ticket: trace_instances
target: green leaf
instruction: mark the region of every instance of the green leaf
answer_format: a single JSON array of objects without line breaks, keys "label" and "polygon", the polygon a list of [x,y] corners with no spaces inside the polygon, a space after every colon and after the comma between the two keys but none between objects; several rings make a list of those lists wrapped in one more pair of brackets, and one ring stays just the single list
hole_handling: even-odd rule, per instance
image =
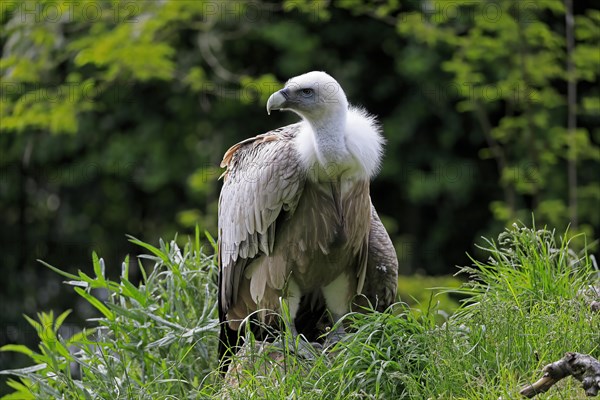
[{"label": "green leaf", "polygon": [[0,346],[0,351],[9,351],[16,352],[24,354],[28,356],[31,356],[35,353],[25,345],[9,344],[8,344],[1,347]]},{"label": "green leaf", "polygon": [[129,276],[129,256],[128,254],[125,258],[125,259],[122,264],[121,278],[125,280],[128,280]]},{"label": "green leaf", "polygon": [[105,274],[104,261],[98,257],[97,253],[94,251],[92,254],[93,266],[94,272],[98,280],[103,281],[105,280]]},{"label": "green leaf", "polygon": [[42,364],[40,364],[28,367],[17,369],[8,370],[4,370],[0,371],[0,374],[4,375],[17,374],[28,374],[46,369],[49,366],[43,362]]},{"label": "green leaf", "polygon": [[121,283],[123,287],[123,295],[130,297],[137,301],[140,305],[145,306],[147,301],[145,294],[143,293],[136,287],[126,279],[121,279]]},{"label": "green leaf", "polygon": [[38,333],[42,331],[43,329],[42,325],[28,316],[26,315],[24,315],[24,317],[34,328]]},{"label": "green leaf", "polygon": [[205,230],[204,233],[206,237],[209,241],[212,246],[215,253],[216,254],[218,250],[218,247],[217,242],[214,238],[209,232]]},{"label": "green leaf", "polygon": [[6,395],[0,398],[0,400],[27,400],[31,399],[33,400],[36,398],[29,387],[19,382],[9,379],[6,385],[17,391]]},{"label": "green leaf", "polygon": [[78,287],[74,287],[75,292],[76,292],[81,296],[105,316],[108,320],[114,320],[114,314],[99,300],[84,290]]},{"label": "green leaf", "polygon": [[60,275],[68,278],[72,280],[79,281],[81,277],[66,272],[59,269],[49,264],[42,260],[38,259],[37,261],[39,262],[48,268]]},{"label": "green leaf", "polygon": [[66,318],[71,314],[72,310],[70,309],[69,309],[65,311],[57,317],[54,323],[54,329],[57,330],[61,327],[63,323]]},{"label": "green leaf", "polygon": [[159,258],[165,263],[169,263],[168,255],[159,249],[149,244],[137,239],[133,236],[127,235],[127,238],[128,236],[130,242],[146,249]]}]

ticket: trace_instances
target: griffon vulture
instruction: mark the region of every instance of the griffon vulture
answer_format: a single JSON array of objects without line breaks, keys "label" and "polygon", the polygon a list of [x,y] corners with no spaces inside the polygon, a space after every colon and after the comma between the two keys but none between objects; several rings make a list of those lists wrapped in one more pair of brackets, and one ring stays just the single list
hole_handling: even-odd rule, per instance
[{"label": "griffon vulture", "polygon": [[[335,322],[348,312],[356,295],[362,294],[380,311],[393,303],[396,295],[398,262],[391,241],[371,203],[368,185],[379,169],[384,141],[375,118],[361,109],[350,106],[340,85],[326,72],[310,72],[291,79],[268,99],[267,110],[288,110],[300,115],[302,121],[245,140],[231,147],[225,154],[221,166],[226,168],[219,204],[218,220],[219,248],[219,311],[221,322],[221,344],[219,352],[222,361],[229,345],[235,344],[235,338],[243,320],[258,310],[280,310],[280,299],[288,304],[291,332],[296,335],[304,329],[294,324],[303,298],[321,299]],[[268,324],[275,323],[273,316],[263,311],[256,316]],[[336,340],[344,333],[342,324],[332,335]]]}]

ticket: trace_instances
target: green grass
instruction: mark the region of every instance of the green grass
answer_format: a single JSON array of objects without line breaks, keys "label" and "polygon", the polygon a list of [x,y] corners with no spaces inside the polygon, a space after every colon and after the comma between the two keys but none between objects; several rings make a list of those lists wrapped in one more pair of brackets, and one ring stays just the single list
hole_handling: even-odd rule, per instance
[{"label": "green grass", "polygon": [[416,274],[407,276],[400,276],[398,284],[398,294],[400,299],[410,307],[411,311],[417,315],[434,312],[437,314],[436,321],[442,323],[459,308],[459,298],[463,298],[453,289],[459,289],[464,280],[459,279],[453,276],[427,276]]},{"label": "green grass", "polygon": [[[139,286],[135,286],[128,280],[127,259],[118,283],[105,279],[103,260],[93,257],[94,276],[67,274],[53,267],[88,302],[98,310],[99,318],[90,322],[95,326],[69,338],[61,338],[59,326],[68,316],[68,312],[56,317],[50,313],[39,313],[37,320],[27,319],[37,329],[40,339],[39,349],[31,349],[13,344],[2,347],[2,351],[18,351],[31,358],[33,366],[25,369],[0,372],[12,376],[8,383],[15,392],[2,399],[54,398],[77,399],[186,399],[190,398],[341,399],[518,399],[521,386],[539,378],[541,368],[570,350],[600,356],[600,315],[592,313],[581,291],[598,282],[598,276],[588,255],[574,255],[564,234],[557,243],[554,232],[531,229],[516,225],[501,234],[497,241],[486,241],[487,261],[473,260],[473,266],[460,270],[470,279],[461,287],[439,291],[441,297],[453,292],[467,300],[450,317],[439,320],[440,301],[428,298],[418,311],[404,303],[395,304],[389,313],[350,314],[344,318],[352,333],[330,351],[318,354],[314,360],[300,359],[286,351],[280,361],[272,361],[268,351],[252,353],[252,361],[242,361],[239,373],[230,377],[237,384],[225,383],[216,370],[217,319],[215,305],[217,269],[213,258],[204,254],[198,233],[181,251],[173,242],[156,247],[131,239],[149,252],[145,257],[154,264]],[[584,399],[584,393],[577,383],[568,378],[538,399]],[[100,301],[96,296],[98,288],[109,294],[106,301]]]}]

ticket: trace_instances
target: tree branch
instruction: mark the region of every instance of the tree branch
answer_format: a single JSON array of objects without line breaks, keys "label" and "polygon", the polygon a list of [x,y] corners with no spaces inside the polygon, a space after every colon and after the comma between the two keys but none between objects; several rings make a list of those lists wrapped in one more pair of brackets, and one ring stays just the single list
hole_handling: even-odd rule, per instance
[{"label": "tree branch", "polygon": [[591,356],[583,354],[568,352],[562,359],[547,365],[543,369],[544,375],[536,382],[523,388],[520,392],[521,395],[530,398],[547,391],[555,384],[562,379],[570,375],[581,382],[587,396],[596,396],[600,390],[600,362]]}]

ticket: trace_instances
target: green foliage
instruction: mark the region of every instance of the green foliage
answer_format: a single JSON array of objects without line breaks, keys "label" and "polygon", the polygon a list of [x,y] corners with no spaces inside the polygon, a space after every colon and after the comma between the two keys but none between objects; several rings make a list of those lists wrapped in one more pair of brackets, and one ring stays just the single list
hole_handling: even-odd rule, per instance
[{"label": "green foliage", "polygon": [[[535,304],[539,306],[559,297],[576,298],[580,289],[592,278],[584,273],[592,272],[585,264],[582,269],[580,263],[589,263],[588,255],[578,258],[571,248],[567,233],[562,237],[559,246],[555,240],[555,232],[544,229],[537,231],[513,223],[512,228],[499,235],[497,243],[486,239],[487,247],[481,247],[491,255],[487,262],[474,261],[474,268],[463,268],[461,272],[469,274],[471,279],[465,294],[470,296],[469,302],[479,303],[488,296],[488,291],[492,290],[493,294],[498,300],[512,303],[520,309],[529,308]],[[523,295],[527,302],[520,301],[516,294]],[[498,265],[507,265],[513,268],[499,268]]]},{"label": "green foliage", "polygon": [[17,392],[3,398],[67,398],[72,399],[95,398],[129,398],[152,399],[161,398],[166,393],[179,398],[186,398],[189,391],[201,385],[202,380],[212,372],[216,355],[216,313],[214,297],[216,290],[216,267],[211,256],[206,256],[200,245],[197,231],[195,241],[189,241],[181,251],[175,241],[167,244],[161,240],[160,249],[131,238],[132,242],[149,251],[143,258],[152,262],[151,271],[138,286],[129,281],[129,260],[123,261],[120,279],[115,282],[106,278],[104,261],[93,254],[94,277],[81,272],[75,275],[47,266],[67,279],[66,284],[74,287],[75,292],[99,312],[99,318],[92,318],[93,326],[66,338],[61,333],[60,327],[71,311],[65,312],[55,319],[52,313],[38,313],[38,321],[25,317],[39,335],[39,353],[22,345],[5,345],[0,350],[24,353],[36,364],[31,367],[1,372],[22,378],[19,382],[12,380],[7,384]]},{"label": "green foliage", "polygon": [[[463,308],[436,332],[436,339],[432,353],[439,357],[439,361],[430,364],[423,376],[424,396],[433,395],[444,398],[518,398],[518,387],[538,379],[539,371],[543,366],[560,358],[568,351],[580,351],[597,357],[600,353],[600,317],[591,311],[589,301],[583,293],[593,284],[597,285],[598,277],[589,256],[575,254],[565,233],[557,245],[554,232],[545,229],[537,230],[515,225],[498,236],[498,242],[488,240],[485,249],[489,257],[486,262],[474,260],[474,267],[466,267],[461,270],[472,278],[459,292],[468,296]],[[557,388],[541,398],[584,398],[583,391],[572,382],[567,382],[564,387]]]},{"label": "green foliage", "polygon": [[[600,159],[600,147],[590,139],[592,134],[588,128],[579,129],[571,139],[566,132],[565,92],[555,83],[567,80],[564,29],[556,29],[557,20],[546,18],[550,15],[565,19],[563,1],[523,2],[504,0],[492,4],[483,2],[434,2],[419,9],[402,14],[394,20],[399,33],[413,41],[423,43],[441,53],[448,51],[452,55],[441,63],[441,71],[450,74],[450,81],[438,88],[443,97],[451,91],[457,112],[472,114],[487,145],[479,151],[481,158],[495,160],[499,174],[499,181],[505,199],[492,202],[490,208],[496,220],[510,223],[516,219],[527,220],[533,210],[542,222],[563,228],[580,220],[581,224],[572,233],[584,232],[591,236],[600,222],[598,213],[589,211],[600,201],[588,189],[599,187],[597,179],[582,172],[586,165],[596,165]],[[598,30],[589,29],[598,21],[598,11],[589,9],[577,17],[575,35],[578,44],[573,55],[577,73],[576,79],[581,82],[579,103],[591,95],[598,97],[597,86],[587,86],[585,82],[598,82],[600,56],[597,51]],[[566,201],[567,161],[577,159],[581,179],[577,185],[579,204],[576,217],[573,221],[568,209],[576,206]],[[600,114],[594,111],[590,115],[597,121]],[[424,82],[430,78],[423,75]]]},{"label": "green foliage", "polygon": [[[96,250],[107,260],[107,278],[117,280],[120,259],[140,249],[118,238],[130,233],[144,241],[191,232],[197,223],[216,236],[220,165],[224,150],[240,140],[297,120],[284,112],[267,117],[264,106],[267,96],[290,77],[311,70],[326,70],[339,80],[352,102],[379,116],[387,143],[382,172],[371,184],[371,196],[396,245],[403,274],[450,274],[455,265],[468,263],[464,250],[480,255],[473,241],[535,214],[539,222],[563,230],[570,224],[572,236],[584,231],[591,245],[598,236],[600,190],[597,171],[600,163],[599,34],[600,14],[591,0],[575,1],[574,74],[566,71],[565,8],[561,0],[531,1],[322,1],[288,0],[281,4],[265,1],[29,1],[0,1],[0,221],[0,251],[3,255],[0,310],[5,326],[17,326],[23,312],[33,316],[38,310],[74,308],[72,318],[80,324],[87,317],[85,309],[71,306],[78,294],[61,292],[55,275],[35,262],[37,258],[61,264],[71,274]],[[566,82],[577,79],[577,130],[567,132]],[[567,164],[576,163],[577,184],[568,178]],[[0,353],[0,369],[17,362]],[[133,264],[130,280],[137,283],[141,273]],[[577,210],[567,194],[576,190]],[[585,246],[575,238],[575,250]]]},{"label": "green foliage", "polygon": [[422,314],[438,314],[437,321],[441,323],[447,320],[448,316],[453,314],[459,306],[458,298],[456,298],[454,290],[459,288],[463,282],[459,279],[452,276],[425,276],[417,274],[408,276],[400,276],[398,284],[398,297],[418,316]]},{"label": "green foliage", "polygon": [[[39,334],[39,353],[20,344],[5,345],[1,350],[23,353],[36,364],[30,367],[0,372],[20,378],[8,382],[14,392],[2,399],[23,398],[186,398],[281,399],[293,394],[298,399],[326,398],[339,399],[355,398],[394,399],[428,398],[437,399],[478,399],[517,398],[520,387],[536,379],[544,365],[562,357],[565,351],[584,352],[596,357],[600,354],[600,316],[590,310],[589,300],[582,294],[599,281],[590,257],[573,253],[566,233],[557,244],[554,232],[516,225],[501,234],[497,241],[488,240],[484,249],[489,257],[461,270],[472,278],[460,288],[447,288],[449,292],[467,296],[463,306],[442,324],[436,323],[436,308],[418,314],[399,302],[386,313],[348,314],[344,319],[350,333],[344,340],[310,360],[298,358],[286,344],[278,361],[267,346],[255,341],[249,331],[246,336],[254,353],[245,355],[238,361],[243,366],[224,383],[217,370],[215,305],[216,297],[214,260],[201,251],[199,232],[181,251],[175,243],[161,243],[160,248],[132,239],[149,253],[140,257],[154,262],[154,268],[137,287],[128,280],[128,264],[124,263],[120,279],[117,283],[105,278],[103,260],[93,255],[94,276],[70,274],[49,266],[103,315],[92,320],[94,326],[64,339],[59,329],[70,312],[54,318],[53,313],[39,313],[37,321],[26,317]],[[584,392],[574,380],[567,380],[539,399],[563,398],[584,399]],[[290,343],[291,335],[287,330],[283,335],[283,343]]]}]

